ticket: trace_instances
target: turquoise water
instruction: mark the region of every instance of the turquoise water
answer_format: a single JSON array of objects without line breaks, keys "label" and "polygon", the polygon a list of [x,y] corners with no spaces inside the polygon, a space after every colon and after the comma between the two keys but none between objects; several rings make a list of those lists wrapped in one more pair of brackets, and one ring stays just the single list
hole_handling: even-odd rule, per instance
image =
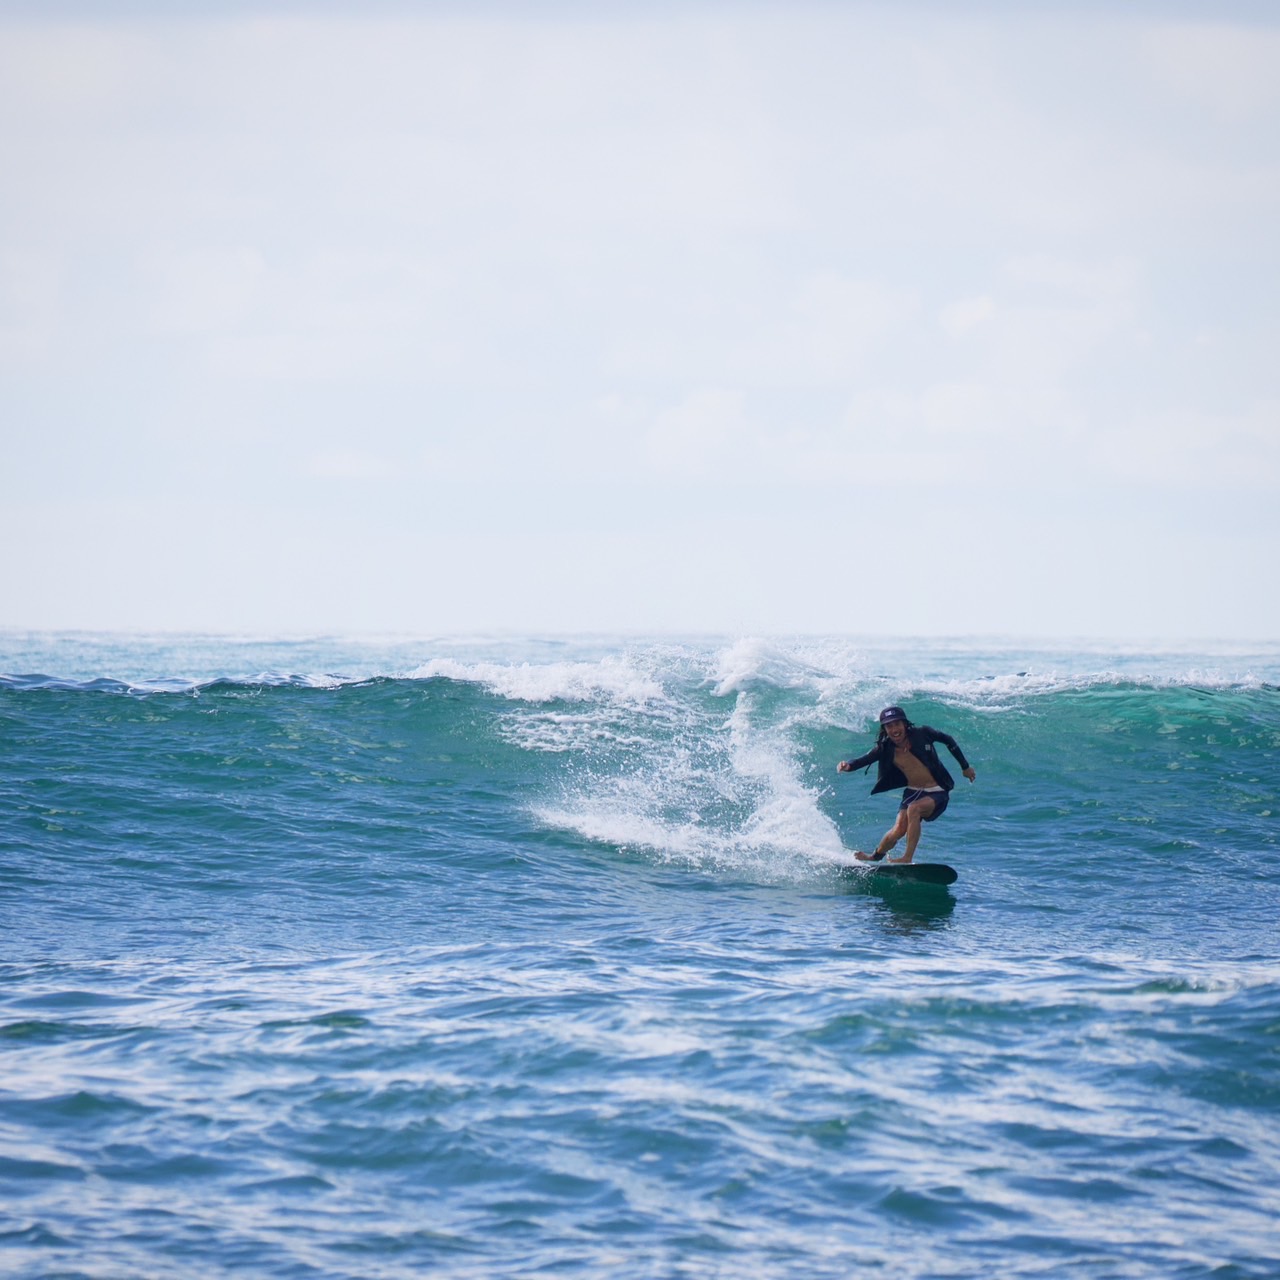
[{"label": "turquoise water", "polygon": [[[1280,861],[1280,648],[1210,646],[1198,654],[980,642],[485,640],[358,642],[6,634],[0,647],[0,1272],[21,1277],[823,1276],[1280,1277]],[[895,801],[833,766],[871,743],[874,712],[890,700],[957,737],[978,772],[924,836],[918,858],[945,860],[961,873],[951,889],[883,886],[838,867],[891,824]]]}]

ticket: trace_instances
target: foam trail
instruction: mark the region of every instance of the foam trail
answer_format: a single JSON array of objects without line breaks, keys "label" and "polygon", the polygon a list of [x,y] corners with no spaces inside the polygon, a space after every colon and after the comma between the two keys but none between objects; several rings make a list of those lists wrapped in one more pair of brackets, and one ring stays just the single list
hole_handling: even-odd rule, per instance
[{"label": "foam trail", "polygon": [[634,762],[624,773],[588,767],[577,771],[556,804],[538,808],[539,820],[593,840],[691,862],[749,869],[755,875],[795,874],[796,864],[839,859],[844,852],[836,825],[822,810],[819,795],[804,783],[791,714],[772,712],[766,704],[771,690],[810,691],[826,676],[819,668],[792,659],[785,651],[759,641],[743,641],[716,655],[703,685],[710,696],[685,702],[683,721],[675,723],[657,708],[636,708],[637,714],[619,733],[627,732]]}]

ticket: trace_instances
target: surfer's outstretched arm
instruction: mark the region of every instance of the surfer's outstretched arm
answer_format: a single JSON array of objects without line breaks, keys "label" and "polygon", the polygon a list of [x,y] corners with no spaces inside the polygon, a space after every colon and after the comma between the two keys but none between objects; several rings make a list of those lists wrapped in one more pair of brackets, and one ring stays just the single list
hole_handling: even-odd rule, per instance
[{"label": "surfer's outstretched arm", "polygon": [[853,759],[840,761],[837,766],[837,772],[852,772],[865,767],[878,760],[881,754],[881,744],[877,743],[871,750]]},{"label": "surfer's outstretched arm", "polygon": [[925,731],[932,741],[940,742],[945,745],[961,767],[963,775],[972,783],[977,776],[954,737],[942,731],[925,726]]}]

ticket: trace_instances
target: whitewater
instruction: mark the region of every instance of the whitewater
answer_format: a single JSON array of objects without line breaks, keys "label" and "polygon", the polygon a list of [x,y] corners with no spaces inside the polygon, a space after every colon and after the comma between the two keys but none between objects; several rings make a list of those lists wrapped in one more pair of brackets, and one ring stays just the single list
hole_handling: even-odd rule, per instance
[{"label": "whitewater", "polygon": [[[1280,1273],[1280,862],[1280,646],[845,638],[298,638],[2,632],[0,649],[0,1271],[18,1277],[814,1276],[1275,1279]],[[957,868],[953,887],[883,885],[845,866],[892,823],[897,796],[870,796],[873,774],[838,775],[835,765],[871,746],[878,710],[891,702],[957,739],[978,775],[925,830],[917,857]]]}]

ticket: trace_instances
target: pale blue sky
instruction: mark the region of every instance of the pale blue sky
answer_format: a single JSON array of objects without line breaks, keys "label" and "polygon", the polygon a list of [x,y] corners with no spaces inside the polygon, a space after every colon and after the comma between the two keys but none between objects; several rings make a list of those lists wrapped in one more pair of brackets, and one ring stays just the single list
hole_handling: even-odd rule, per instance
[{"label": "pale blue sky", "polygon": [[665,631],[1273,637],[1280,633],[1273,564],[1280,542],[1280,23],[1262,6],[1152,3],[1124,7],[1036,4],[336,5],[0,5],[0,433],[0,532],[8,549],[0,626],[333,631]]}]

